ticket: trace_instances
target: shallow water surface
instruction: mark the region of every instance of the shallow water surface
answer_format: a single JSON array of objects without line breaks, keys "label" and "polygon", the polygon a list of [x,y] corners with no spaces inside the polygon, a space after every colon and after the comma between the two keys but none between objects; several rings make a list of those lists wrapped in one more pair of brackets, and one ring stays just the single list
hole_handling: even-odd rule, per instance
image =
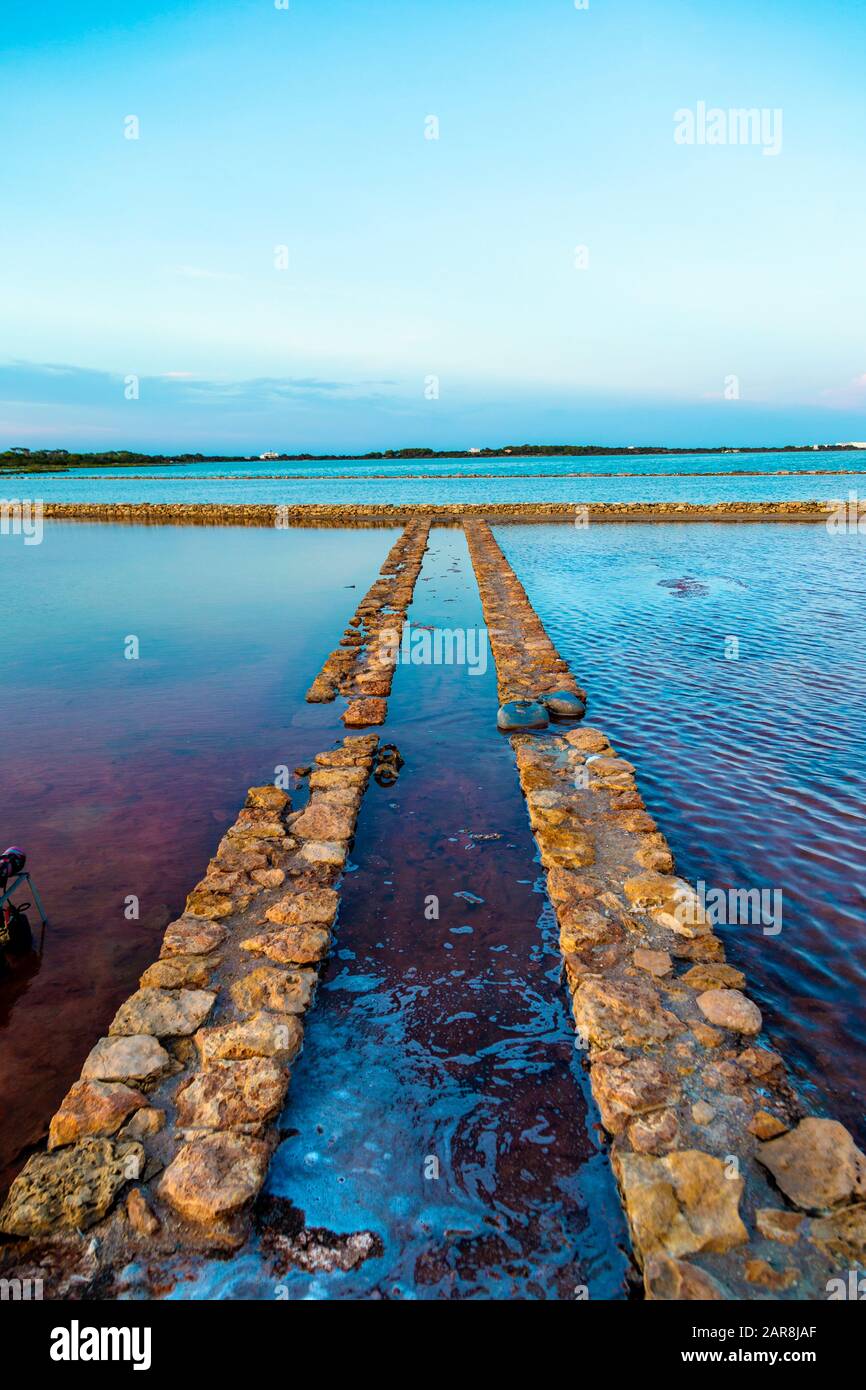
[{"label": "shallow water surface", "polygon": [[[85,1057],[160,946],[162,929],[179,911],[252,783],[274,780],[276,766],[308,759],[339,725],[335,706],[305,706],[303,694],[399,532],[388,529],[352,532],[138,527],[50,523],[40,546],[25,546],[20,537],[0,536],[0,588],[4,601],[4,645],[0,691],[0,846],[22,844],[50,921],[43,957],[29,956],[0,980],[0,1190],[11,1175],[9,1164],[37,1142]],[[139,659],[124,658],[132,637],[139,639]]]},{"label": "shallow water surface", "polygon": [[[866,584],[866,534],[829,535],[825,527],[808,525],[631,525],[623,526],[505,526],[495,533],[546,627],[589,695],[588,721],[604,728],[621,752],[635,762],[645,799],[670,841],[680,874],[725,892],[729,919],[742,914],[728,889],[764,890],[766,923],[731,921],[720,927],[732,963],[745,969],[749,989],[764,1012],[771,1039],[794,1067],[813,1099],[866,1140],[866,1014],[866,765],[862,754],[866,718]],[[772,893],[780,893],[781,930],[775,931]]]},{"label": "shallow water surface", "polygon": [[[542,502],[658,502],[767,501],[847,498],[852,490],[866,496],[863,474],[809,476],[809,468],[866,470],[866,450],[828,454],[761,454],[618,456],[374,461],[342,460],[329,463],[290,464],[273,461],[165,466],[140,465],[121,470],[75,470],[67,473],[13,474],[0,481],[0,492],[9,497],[39,498],[48,502],[193,502],[287,504],[358,504]],[[749,470],[790,472],[787,477],[748,477]],[[730,470],[731,477],[699,477],[700,472]],[[614,476],[575,477],[575,472]]]},{"label": "shallow water surface", "polygon": [[[271,1166],[258,1240],[238,1258],[208,1267],[176,1289],[176,1297],[319,1298],[529,1298],[624,1297],[626,1229],[607,1160],[599,1148],[560,971],[556,926],[546,899],[510,746],[495,730],[496,690],[491,658],[486,673],[472,676],[465,666],[399,666],[383,737],[397,742],[406,763],[394,788],[368,788],[343,893],[334,950],[307,1025],[304,1050],[295,1065],[283,1122],[288,1132]],[[462,532],[434,530],[409,617],[414,624],[479,625],[484,621]],[[286,1255],[280,1232],[294,1221],[341,1236],[370,1231],[380,1251],[351,1271],[308,1272]]]}]

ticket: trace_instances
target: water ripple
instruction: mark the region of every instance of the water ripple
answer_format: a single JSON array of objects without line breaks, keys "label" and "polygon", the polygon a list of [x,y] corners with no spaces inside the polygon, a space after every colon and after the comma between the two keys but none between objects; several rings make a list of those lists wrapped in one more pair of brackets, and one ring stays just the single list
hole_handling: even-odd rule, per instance
[{"label": "water ripple", "polygon": [[[861,752],[866,718],[866,587],[862,582],[866,535],[833,536],[816,526],[604,526],[587,528],[510,526],[497,528],[497,537],[556,643],[590,693],[590,715],[638,767],[641,789],[669,838],[680,872],[711,887],[781,889],[784,925],[775,937],[750,924],[721,926],[730,959],[743,967],[775,1041],[820,1102],[866,1138],[863,1110],[865,1022],[861,1002],[866,984],[864,859],[866,855],[866,766]],[[726,659],[726,639],[737,638],[736,659]]]}]

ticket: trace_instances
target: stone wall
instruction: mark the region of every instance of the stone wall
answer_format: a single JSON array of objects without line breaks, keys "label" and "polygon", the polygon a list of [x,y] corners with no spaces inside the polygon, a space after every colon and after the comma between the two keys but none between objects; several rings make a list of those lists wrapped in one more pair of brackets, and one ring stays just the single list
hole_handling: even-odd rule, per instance
[{"label": "stone wall", "polygon": [[112,1288],[119,1271],[134,1260],[152,1263],[182,1250],[232,1250],[244,1241],[252,1203],[264,1182],[294,1059],[303,1041],[303,1016],[313,1001],[320,967],[327,955],[339,902],[339,882],[379,739],[372,734],[345,737],[341,745],[318,754],[308,774],[310,796],[304,808],[293,810],[289,793],[272,785],[253,788],[179,917],[166,929],[159,958],[143,973],[137,991],[122,1004],[51,1121],[46,1152],[33,1155],[13,1184],[0,1215],[0,1231],[20,1242],[5,1254],[4,1269],[60,1269],[45,1281],[49,1297],[81,1296],[84,1288]]},{"label": "stone wall", "polygon": [[351,701],[341,717],[348,728],[384,724],[397,656],[397,646],[428,542],[430,523],[424,520],[410,523],[391,549],[377,579],[359,603],[337,648],[328,657],[305,697],[309,703],[332,702],[339,692]]},{"label": "stone wall", "polygon": [[[652,1299],[827,1298],[828,1281],[863,1265],[866,1249],[866,1161],[841,1123],[811,1115],[788,1081],[783,1060],[761,1037],[762,1019],[739,970],[730,965],[692,887],[675,876],[670,847],[642,801],[633,765],[619,756],[600,728],[551,725],[547,731],[511,735],[519,774],[557,921],[573,1014],[648,1296]],[[518,581],[484,522],[469,522],[466,529],[497,669],[500,699],[528,698],[558,688],[577,690]]]},{"label": "stone wall", "polygon": [[826,522],[836,504],[815,501],[690,503],[582,503],[578,500],[569,503],[419,504],[307,504],[276,507],[270,504],[183,503],[44,503],[44,515],[47,519],[142,524],[240,525],[274,527],[355,527],[404,525],[423,517],[439,525],[460,525],[463,518],[482,518],[497,522],[558,522],[574,524],[577,509],[592,522],[675,522],[698,521],[737,522]]}]

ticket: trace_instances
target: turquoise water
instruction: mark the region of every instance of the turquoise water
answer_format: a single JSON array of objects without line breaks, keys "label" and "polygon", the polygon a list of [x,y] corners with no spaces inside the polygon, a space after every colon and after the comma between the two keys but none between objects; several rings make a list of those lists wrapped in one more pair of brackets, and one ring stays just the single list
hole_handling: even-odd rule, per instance
[{"label": "turquoise water", "polygon": [[866,451],[850,450],[827,452],[811,451],[801,453],[740,451],[716,454],[623,454],[571,456],[555,455],[540,457],[516,454],[499,457],[449,457],[434,459],[369,460],[350,458],[328,461],[235,460],[181,464],[157,467],[142,462],[122,469],[109,467],[75,470],[78,477],[110,479],[133,477],[192,479],[281,477],[288,478],[338,478],[344,475],[354,478],[409,478],[424,475],[476,474],[520,477],[544,475],[605,474],[681,474],[787,470],[795,474],[815,470],[866,470]]},{"label": "turquoise water", "polygon": [[[33,475],[12,474],[0,480],[0,488],[9,498],[25,496],[51,502],[143,502],[375,503],[540,502],[651,501],[806,500],[845,497],[854,489],[866,495],[866,479],[857,474],[810,475],[808,469],[866,468],[866,451],[848,451],[836,454],[738,454],[706,456],[646,456],[467,459],[362,462],[350,460],[323,464],[282,464],[274,462],[180,465],[159,470],[143,465],[137,468]],[[748,477],[749,469],[769,473],[785,469],[790,476]],[[744,476],[699,477],[695,474],[728,470]],[[455,476],[473,473],[492,475],[483,477]],[[582,473],[619,476],[568,476]]]}]

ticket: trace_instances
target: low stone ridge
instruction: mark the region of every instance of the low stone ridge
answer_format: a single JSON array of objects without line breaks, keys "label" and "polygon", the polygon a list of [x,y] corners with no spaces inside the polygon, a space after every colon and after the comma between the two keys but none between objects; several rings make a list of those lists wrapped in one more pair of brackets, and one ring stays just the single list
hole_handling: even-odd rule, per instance
[{"label": "low stone ridge", "polygon": [[[350,701],[341,716],[346,727],[359,728],[384,724],[387,714],[387,697],[390,693],[406,612],[412,598],[428,541],[430,522],[426,519],[410,522],[390,550],[377,579],[359,603],[338,646],[327,659],[305,697],[311,703],[331,702],[339,692]],[[331,842],[342,837],[330,827],[341,824],[340,808],[332,806],[305,813],[308,837],[316,841]]]},{"label": "low stone ridge", "polygon": [[529,503],[525,502],[425,504],[300,504],[294,505],[210,503],[44,503],[44,516],[49,519],[161,525],[169,524],[250,526],[259,527],[391,527],[421,521],[458,527],[471,518],[499,523],[556,522],[573,526],[578,516],[594,523],[651,522],[780,522],[801,521],[825,524],[836,504],[815,500],[774,502],[735,501],[700,504],[677,502],[588,503],[574,502]]},{"label": "low stone ridge", "polygon": [[[761,1012],[747,995],[743,973],[725,962],[724,948],[691,885],[676,876],[669,845],[644,806],[632,764],[617,754],[602,730],[583,725],[566,731],[552,724],[547,730],[509,735],[555,913],[576,1028],[610,1150],[648,1299],[827,1298],[828,1280],[866,1262],[866,1160],[843,1125],[809,1115],[787,1080],[783,1060],[760,1040]],[[465,527],[497,668],[500,700],[535,697],[554,686],[577,690],[486,524],[468,520]]]},{"label": "low stone ridge", "polygon": [[276,786],[251,787],[245,805],[221,841],[205,875],[189,895],[183,915],[165,930],[160,956],[142,975],[140,988],[120,1006],[106,1036],[97,1042],[50,1124],[48,1153],[35,1153],[13,1183],[0,1215],[0,1230],[25,1242],[7,1245],[0,1260],[4,1275],[26,1260],[31,1240],[56,1242],[60,1260],[71,1232],[94,1228],[97,1239],[87,1257],[88,1280],[99,1280],[101,1289],[136,1259],[154,1267],[186,1250],[232,1250],[245,1240],[252,1206],[265,1178],[290,1078],[290,1064],[303,1045],[303,1015],[314,998],[320,964],[327,955],[339,902],[338,883],[379,742],[376,734],[344,737],[341,745],[318,754],[306,809],[293,810],[289,794]]}]

